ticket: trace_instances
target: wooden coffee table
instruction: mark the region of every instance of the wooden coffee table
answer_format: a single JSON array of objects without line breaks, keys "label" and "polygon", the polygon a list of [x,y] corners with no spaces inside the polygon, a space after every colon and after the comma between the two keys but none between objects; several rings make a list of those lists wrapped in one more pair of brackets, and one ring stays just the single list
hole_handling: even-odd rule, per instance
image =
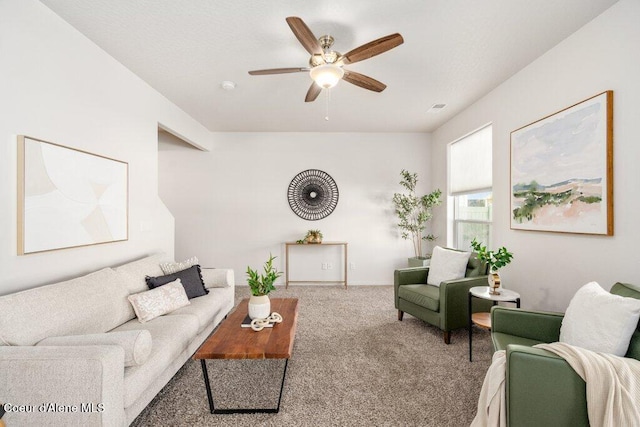
[{"label": "wooden coffee table", "polygon": [[[249,328],[242,328],[241,324],[248,311],[248,299],[242,300],[235,310],[222,322],[214,332],[201,346],[194,355],[193,359],[200,360],[211,414],[250,413],[275,413],[279,412],[288,361],[291,356],[294,342],[298,311],[298,299],[294,298],[276,299],[271,299],[271,311],[280,313],[283,318],[283,322],[257,332]],[[269,408],[247,409],[242,408],[232,409],[215,409],[206,364],[206,359],[285,359],[284,369],[277,408]]]}]

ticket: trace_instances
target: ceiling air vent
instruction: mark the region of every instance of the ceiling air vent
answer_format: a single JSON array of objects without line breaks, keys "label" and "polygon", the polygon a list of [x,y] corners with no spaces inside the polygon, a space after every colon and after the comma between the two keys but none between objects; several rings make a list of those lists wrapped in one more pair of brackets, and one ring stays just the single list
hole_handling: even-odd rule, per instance
[{"label": "ceiling air vent", "polygon": [[443,110],[446,106],[446,104],[435,104],[426,112],[431,113],[438,113]]}]

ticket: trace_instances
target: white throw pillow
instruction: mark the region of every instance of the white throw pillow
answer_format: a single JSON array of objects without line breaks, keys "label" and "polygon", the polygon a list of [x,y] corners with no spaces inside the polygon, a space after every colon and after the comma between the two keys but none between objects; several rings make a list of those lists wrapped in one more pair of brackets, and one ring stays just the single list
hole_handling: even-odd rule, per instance
[{"label": "white throw pillow", "polygon": [[194,256],[183,261],[181,262],[168,262],[160,263],[160,266],[166,276],[167,275],[172,274],[180,271],[185,270],[195,265],[199,264],[198,257]]},{"label": "white throw pillow", "polygon": [[124,367],[137,366],[144,364],[151,353],[152,345],[152,338],[149,330],[131,330],[129,331],[119,331],[97,334],[59,336],[46,338],[37,343],[38,346],[76,346],[99,345],[117,345],[123,348],[125,354]]},{"label": "white throw pillow", "polygon": [[201,273],[204,284],[206,289],[217,288],[225,288],[229,286],[234,283],[234,273],[232,269],[212,268],[202,268]]},{"label": "white throw pillow", "polygon": [[162,315],[169,313],[190,304],[188,297],[180,279],[176,280],[148,291],[130,295],[128,297],[140,322],[144,323]]},{"label": "white throw pillow", "polygon": [[451,280],[457,280],[465,277],[466,269],[471,252],[463,252],[445,249],[436,245],[433,251],[427,279],[427,284],[433,285],[439,287],[441,282]]},{"label": "white throw pillow", "polygon": [[640,300],[612,294],[602,289],[598,283],[590,282],[579,289],[570,302],[561,325],[559,341],[597,352],[607,353],[622,356],[626,354],[632,335],[636,328],[640,317]]}]

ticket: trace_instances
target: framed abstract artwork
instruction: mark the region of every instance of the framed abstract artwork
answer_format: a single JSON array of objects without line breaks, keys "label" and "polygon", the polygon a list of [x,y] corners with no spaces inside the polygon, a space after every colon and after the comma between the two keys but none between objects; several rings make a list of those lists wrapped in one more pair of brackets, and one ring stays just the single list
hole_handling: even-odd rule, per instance
[{"label": "framed abstract artwork", "polygon": [[607,91],[511,132],[511,229],[587,234],[613,235],[613,91]]},{"label": "framed abstract artwork", "polygon": [[59,249],[128,240],[128,163],[22,135],[18,139],[18,254],[22,255]]}]

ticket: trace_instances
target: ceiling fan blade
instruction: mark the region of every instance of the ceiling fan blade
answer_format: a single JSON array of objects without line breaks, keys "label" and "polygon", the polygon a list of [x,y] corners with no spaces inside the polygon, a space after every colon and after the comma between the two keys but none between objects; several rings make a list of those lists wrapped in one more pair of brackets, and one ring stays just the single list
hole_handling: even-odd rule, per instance
[{"label": "ceiling fan blade", "polygon": [[315,100],[321,92],[322,88],[319,86],[314,82],[313,82],[310,87],[307,93],[305,98],[305,102],[311,102],[315,101]]},{"label": "ceiling fan blade", "polygon": [[287,17],[286,20],[292,31],[304,48],[311,54],[322,55],[323,51],[321,46],[318,40],[300,17]]},{"label": "ceiling fan blade", "polygon": [[370,42],[352,50],[343,55],[342,58],[344,64],[349,64],[365,60],[385,52],[398,46],[404,42],[403,38],[399,33],[395,33]]},{"label": "ceiling fan blade", "polygon": [[344,70],[344,74],[342,79],[350,83],[363,88],[366,89],[377,92],[382,92],[386,87],[386,85],[372,78],[362,74],[352,71]]},{"label": "ceiling fan blade", "polygon": [[298,67],[296,68],[279,68],[271,69],[255,70],[247,72],[251,75],[261,75],[280,74],[289,73],[304,72],[308,72],[311,68]]}]

